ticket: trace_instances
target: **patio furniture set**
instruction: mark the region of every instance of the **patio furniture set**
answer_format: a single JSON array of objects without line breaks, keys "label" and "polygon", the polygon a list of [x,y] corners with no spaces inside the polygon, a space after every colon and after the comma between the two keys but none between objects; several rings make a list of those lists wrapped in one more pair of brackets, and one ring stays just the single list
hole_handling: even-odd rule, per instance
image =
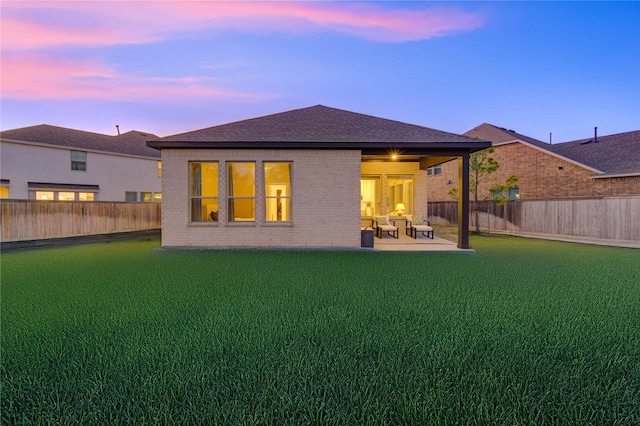
[{"label": "patio furniture set", "polygon": [[[405,216],[406,220],[405,233],[416,240],[418,233],[428,238],[433,239],[434,237],[434,231],[429,221],[424,221],[423,216]],[[376,233],[376,237],[382,238],[384,233],[398,239],[398,228],[395,224],[395,220],[389,218],[389,216],[375,216],[372,220],[372,226]]]}]

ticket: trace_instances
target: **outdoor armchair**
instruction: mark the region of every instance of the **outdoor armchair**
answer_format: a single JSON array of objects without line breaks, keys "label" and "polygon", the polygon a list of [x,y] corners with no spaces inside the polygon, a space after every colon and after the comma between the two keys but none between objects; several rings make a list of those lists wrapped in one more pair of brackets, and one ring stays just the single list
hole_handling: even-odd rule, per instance
[{"label": "outdoor armchair", "polygon": [[416,239],[419,231],[423,236],[425,236],[429,238],[434,239],[434,230],[429,221],[424,221],[423,216],[406,216],[406,234]]},{"label": "outdoor armchair", "polygon": [[398,227],[394,225],[396,221],[390,220],[388,216],[374,216],[372,222],[372,226],[376,231],[376,235],[378,238],[382,238],[384,232],[397,239],[398,239]]}]

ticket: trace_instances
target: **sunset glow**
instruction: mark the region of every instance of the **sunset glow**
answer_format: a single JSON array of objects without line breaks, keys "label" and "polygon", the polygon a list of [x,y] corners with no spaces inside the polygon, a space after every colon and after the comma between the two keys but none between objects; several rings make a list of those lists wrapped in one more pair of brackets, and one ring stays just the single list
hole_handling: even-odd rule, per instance
[{"label": "sunset glow", "polygon": [[[125,119],[158,127],[142,129],[162,135],[311,105],[320,104],[396,119],[459,133],[484,122],[507,126],[543,140],[552,131],[557,141],[577,138],[597,124],[606,133],[639,129],[640,103],[640,7],[637,2],[551,2],[205,1],[6,1],[0,2],[2,129],[13,128],[42,122],[95,131],[114,125],[97,121],[123,114],[122,102],[129,106]],[[78,112],[65,114],[60,102]],[[584,30],[598,26],[597,34]]]}]

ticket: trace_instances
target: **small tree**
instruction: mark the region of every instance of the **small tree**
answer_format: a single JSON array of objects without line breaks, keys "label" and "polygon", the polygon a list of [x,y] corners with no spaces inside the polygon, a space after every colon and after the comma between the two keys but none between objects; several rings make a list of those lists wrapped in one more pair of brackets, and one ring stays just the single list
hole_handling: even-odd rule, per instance
[{"label": "small tree", "polygon": [[[487,179],[490,174],[494,172],[499,168],[499,164],[494,158],[490,156],[495,150],[492,146],[488,148],[474,153],[470,155],[469,167],[470,173],[470,192],[474,194],[474,206],[475,214],[476,232],[479,233],[478,206],[477,208],[478,198],[478,188],[479,184]],[[449,191],[449,195],[456,200],[458,199],[458,188],[454,188]]]}]

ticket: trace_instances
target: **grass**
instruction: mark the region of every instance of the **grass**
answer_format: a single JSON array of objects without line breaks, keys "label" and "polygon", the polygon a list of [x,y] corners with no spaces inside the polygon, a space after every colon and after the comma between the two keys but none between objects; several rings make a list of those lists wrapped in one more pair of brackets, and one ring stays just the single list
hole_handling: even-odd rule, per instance
[{"label": "grass", "polygon": [[157,240],[114,242],[1,254],[1,424],[323,424],[590,425],[640,425],[640,264],[637,250],[534,240],[503,236],[472,236],[471,243],[479,254],[369,252],[239,251],[156,252]]}]

